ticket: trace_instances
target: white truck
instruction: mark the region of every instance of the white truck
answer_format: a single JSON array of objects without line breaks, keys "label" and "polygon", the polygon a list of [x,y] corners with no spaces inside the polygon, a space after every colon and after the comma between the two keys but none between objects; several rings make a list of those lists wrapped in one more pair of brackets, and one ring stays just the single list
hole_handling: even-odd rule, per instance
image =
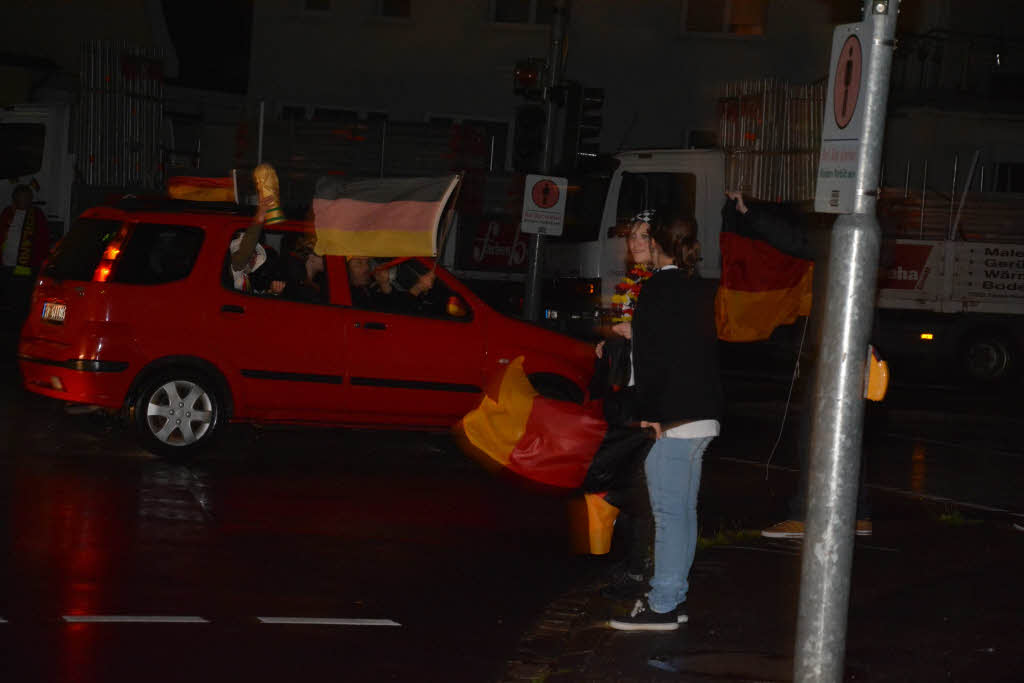
[{"label": "white truck", "polygon": [[0,207],[9,205],[13,189],[22,183],[33,188],[34,202],[46,214],[51,235],[54,239],[66,233],[71,212],[71,192],[74,175],[74,157],[69,152],[69,106],[62,104],[44,105],[19,105],[0,109]]}]

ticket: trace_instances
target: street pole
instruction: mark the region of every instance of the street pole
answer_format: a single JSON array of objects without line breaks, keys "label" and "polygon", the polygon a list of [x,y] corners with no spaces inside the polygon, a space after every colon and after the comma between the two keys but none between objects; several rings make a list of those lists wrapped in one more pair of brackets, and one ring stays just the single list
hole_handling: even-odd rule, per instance
[{"label": "street pole", "polygon": [[[562,80],[563,62],[563,49],[567,24],[567,12],[568,0],[555,0],[552,12],[551,37],[550,50],[545,88],[545,101],[546,121],[541,161],[540,174],[545,175],[550,174],[553,158],[556,104],[552,96],[555,88],[559,86]],[[529,240],[528,268],[524,300],[524,319],[531,321],[538,321],[540,316],[542,285],[541,278],[544,235],[532,234]]]},{"label": "street pole", "polygon": [[871,25],[873,40],[869,53],[863,90],[865,116],[853,213],[838,216],[832,233],[823,335],[819,353],[812,428],[806,532],[803,549],[794,670],[794,681],[822,683],[842,681],[863,429],[865,377],[869,338],[873,322],[881,230],[876,216],[877,190],[899,0],[873,0],[865,4],[863,25]]}]

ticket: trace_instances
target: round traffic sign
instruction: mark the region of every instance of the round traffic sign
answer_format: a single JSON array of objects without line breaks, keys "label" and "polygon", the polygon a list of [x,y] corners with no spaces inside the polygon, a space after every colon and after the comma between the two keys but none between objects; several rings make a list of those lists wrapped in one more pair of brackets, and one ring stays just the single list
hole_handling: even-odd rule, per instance
[{"label": "round traffic sign", "polygon": [[549,209],[555,206],[558,202],[560,194],[558,186],[549,179],[544,179],[535,183],[531,191],[531,198],[536,206],[543,209]]},{"label": "round traffic sign", "polygon": [[856,35],[850,35],[844,43],[839,55],[835,74],[833,96],[833,111],[836,124],[840,129],[844,129],[851,121],[856,110],[861,80],[862,62],[862,53],[860,41]]}]

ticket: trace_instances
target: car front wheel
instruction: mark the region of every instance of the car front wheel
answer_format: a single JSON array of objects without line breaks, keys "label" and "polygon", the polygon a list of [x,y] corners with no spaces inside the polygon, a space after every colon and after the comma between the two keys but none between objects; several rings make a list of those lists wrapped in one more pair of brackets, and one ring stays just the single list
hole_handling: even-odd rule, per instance
[{"label": "car front wheel", "polygon": [[201,374],[182,369],[160,372],[144,382],[134,404],[134,422],[143,446],[151,452],[167,458],[184,459],[192,456],[211,442],[220,424],[222,402],[213,382]]}]

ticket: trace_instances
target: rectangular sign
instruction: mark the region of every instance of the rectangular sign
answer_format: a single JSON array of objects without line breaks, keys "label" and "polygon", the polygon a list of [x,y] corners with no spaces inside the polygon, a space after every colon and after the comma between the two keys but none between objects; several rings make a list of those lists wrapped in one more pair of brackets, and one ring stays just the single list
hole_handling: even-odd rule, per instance
[{"label": "rectangular sign", "polygon": [[565,212],[568,183],[567,178],[532,174],[526,176],[524,191],[521,232],[557,236],[562,234]]},{"label": "rectangular sign", "polygon": [[833,35],[829,81],[827,90],[815,198],[815,211],[825,213],[853,213],[861,168],[864,141],[865,97],[870,59],[873,42],[874,23],[870,22],[859,22],[837,26]]}]

